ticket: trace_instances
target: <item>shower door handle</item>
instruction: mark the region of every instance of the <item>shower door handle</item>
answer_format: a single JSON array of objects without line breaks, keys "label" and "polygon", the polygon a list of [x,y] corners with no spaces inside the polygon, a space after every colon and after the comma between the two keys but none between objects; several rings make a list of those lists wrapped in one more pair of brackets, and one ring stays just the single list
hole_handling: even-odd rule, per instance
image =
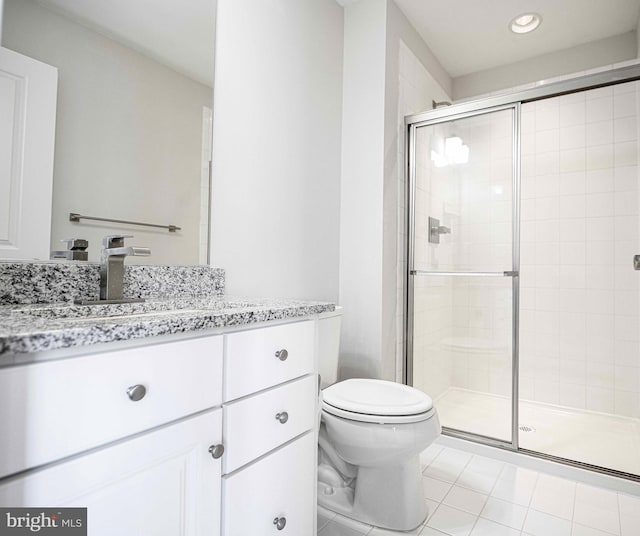
[{"label": "shower door handle", "polygon": [[634,270],[640,270],[640,255],[634,255],[633,262]]}]

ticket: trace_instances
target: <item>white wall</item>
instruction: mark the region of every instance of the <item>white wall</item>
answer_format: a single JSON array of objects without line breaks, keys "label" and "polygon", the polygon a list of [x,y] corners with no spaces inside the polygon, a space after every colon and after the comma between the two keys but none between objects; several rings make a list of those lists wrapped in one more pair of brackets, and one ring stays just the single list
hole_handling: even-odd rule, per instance
[{"label": "white wall", "polygon": [[[136,235],[132,244],[151,247],[152,256],[128,261],[158,264],[197,264],[199,243],[202,134],[202,107],[211,105],[211,89],[95,32],[40,6],[31,0],[8,0],[5,4],[3,46],[57,67],[59,72],[51,241],[52,249],[65,249],[58,240],[75,236],[89,239],[90,260],[99,260],[102,236],[119,232]],[[70,211],[94,216],[175,225],[184,228],[179,234],[136,227],[86,223],[73,224],[68,221]]]},{"label": "white wall", "polygon": [[340,198],[340,177],[343,16],[341,7],[333,0],[225,0],[218,3],[216,47],[216,74],[214,88],[214,134],[211,259],[213,264],[227,269],[227,290],[231,294],[309,299],[337,300]]},{"label": "white wall", "polygon": [[529,83],[625,61],[636,58],[638,54],[638,48],[636,32],[626,33],[555,52],[534,57],[523,61],[478,72],[455,78],[453,82],[453,98],[458,100],[506,89]]},{"label": "white wall", "polygon": [[368,0],[347,6],[344,10],[344,72],[340,252],[340,303],[344,308],[340,371],[341,377],[380,375],[382,330],[383,208],[385,61],[386,0]]},{"label": "white wall", "polygon": [[[445,86],[450,87],[450,80],[431,52],[394,3],[387,0],[370,0],[345,6],[345,62],[341,225],[340,302],[344,307],[341,376],[372,376],[400,380],[396,366],[402,350],[397,314],[402,305],[402,293],[398,286],[398,275],[403,267],[403,221],[404,192],[398,180],[402,173],[404,130],[399,125],[399,115],[419,110],[400,109],[408,103],[401,103],[400,50],[403,43],[410,47],[421,65],[427,66]],[[427,99],[443,96],[443,91],[432,92],[425,86]]]}]

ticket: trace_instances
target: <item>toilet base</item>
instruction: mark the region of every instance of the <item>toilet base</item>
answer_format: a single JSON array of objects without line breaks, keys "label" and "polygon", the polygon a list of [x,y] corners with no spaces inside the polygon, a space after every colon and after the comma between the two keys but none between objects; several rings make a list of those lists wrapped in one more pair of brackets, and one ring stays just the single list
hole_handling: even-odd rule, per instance
[{"label": "toilet base", "polygon": [[403,464],[383,467],[370,467],[360,466],[354,483],[340,487],[318,482],[318,503],[327,509],[364,523],[386,529],[402,531],[412,530],[420,526],[427,517],[428,512],[423,489],[420,467],[419,456],[414,456]]}]

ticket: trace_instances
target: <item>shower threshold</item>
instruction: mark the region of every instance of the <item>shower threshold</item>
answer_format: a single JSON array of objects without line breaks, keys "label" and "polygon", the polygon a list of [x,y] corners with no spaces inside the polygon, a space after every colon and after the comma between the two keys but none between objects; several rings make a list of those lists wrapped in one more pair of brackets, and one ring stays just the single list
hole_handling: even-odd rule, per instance
[{"label": "shower threshold", "polygon": [[[519,405],[520,428],[527,427],[519,433],[519,445],[522,449],[634,475],[640,475],[640,419],[530,401],[521,401]],[[448,428],[509,441],[511,426],[511,401],[508,397],[450,387],[446,392],[439,396],[435,402],[442,425]]]}]

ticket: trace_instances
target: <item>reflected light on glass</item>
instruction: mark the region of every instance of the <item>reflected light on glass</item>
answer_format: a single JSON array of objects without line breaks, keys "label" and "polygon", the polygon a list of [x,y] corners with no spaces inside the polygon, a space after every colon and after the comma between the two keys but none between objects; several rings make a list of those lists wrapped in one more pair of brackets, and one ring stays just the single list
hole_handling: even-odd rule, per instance
[{"label": "reflected light on glass", "polygon": [[457,136],[445,138],[443,146],[441,146],[431,150],[431,159],[436,167],[443,167],[454,164],[464,164],[468,162],[469,158],[469,147],[463,144],[463,140]]}]

